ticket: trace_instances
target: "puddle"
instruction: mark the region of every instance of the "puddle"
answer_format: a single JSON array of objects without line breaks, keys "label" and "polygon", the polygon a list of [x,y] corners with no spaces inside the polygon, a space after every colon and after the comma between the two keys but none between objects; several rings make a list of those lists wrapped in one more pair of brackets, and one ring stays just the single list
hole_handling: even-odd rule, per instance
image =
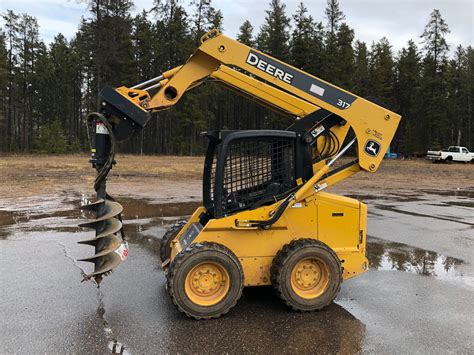
[{"label": "puddle", "polygon": [[438,204],[428,204],[430,205],[444,207],[449,206],[453,206],[470,208],[474,208],[474,200],[472,201],[456,201],[442,202]]},{"label": "puddle", "polygon": [[345,195],[345,196],[359,200],[363,202],[365,201],[384,200],[399,202],[412,202],[423,201],[424,199],[420,197],[411,195],[395,194],[378,195],[360,194],[348,194],[350,195]]},{"label": "puddle", "polygon": [[474,286],[472,278],[464,276],[458,267],[465,263],[459,259],[439,254],[435,252],[412,247],[405,244],[393,242],[388,242],[378,238],[373,237],[369,237],[367,241],[367,256],[369,260],[369,268],[379,270],[394,270],[426,276],[434,277],[442,280],[457,281]]},{"label": "puddle", "polygon": [[423,192],[427,194],[442,196],[457,197],[459,197],[474,198],[474,188],[469,188],[465,189],[445,190],[428,189],[426,189],[420,190]]},{"label": "puddle", "polygon": [[171,217],[191,215],[197,207],[202,205],[202,201],[167,203],[153,203],[149,201],[129,198],[117,198],[116,200],[123,205],[124,209],[123,215],[124,219],[129,218],[140,218],[163,217]]},{"label": "puddle", "polygon": [[[68,200],[60,196],[49,196],[49,199],[41,199],[34,201],[28,198],[11,205],[5,203],[0,206],[0,239],[4,239],[19,232],[37,232],[51,230],[58,232],[68,232],[73,233],[78,231],[78,224],[87,220],[91,216],[80,210],[79,206],[90,202],[86,195],[68,196]],[[151,201],[128,198],[116,198],[117,202],[121,203],[124,208],[123,217],[125,230],[133,240],[141,241],[142,238],[133,238],[141,234],[155,238],[156,231],[160,239],[167,226],[183,216],[191,215],[202,203],[198,201],[193,202],[161,203],[152,203]],[[48,210],[52,212],[46,214]]]},{"label": "puddle", "polygon": [[394,206],[379,204],[374,204],[374,208],[375,207],[380,210],[388,211],[401,214],[417,217],[430,218],[437,220],[441,220],[472,226],[474,226],[474,224],[469,222],[464,221],[460,220],[465,217],[459,216],[447,217],[439,215],[426,214],[410,211],[403,210],[398,208]]}]

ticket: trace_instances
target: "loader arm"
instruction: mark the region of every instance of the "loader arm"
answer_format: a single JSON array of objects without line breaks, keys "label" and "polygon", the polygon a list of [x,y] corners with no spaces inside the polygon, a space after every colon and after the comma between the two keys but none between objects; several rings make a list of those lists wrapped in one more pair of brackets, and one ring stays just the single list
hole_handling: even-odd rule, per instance
[{"label": "loader arm", "polygon": [[[397,114],[375,103],[351,93],[323,80],[311,75],[215,31],[212,31],[203,36],[201,45],[185,64],[169,71],[158,77],[155,84],[143,89],[141,84],[131,88],[121,87],[114,90],[125,98],[144,114],[170,108],[176,104],[186,91],[209,78],[217,80],[240,93],[250,97],[279,112],[301,119],[320,109],[325,110],[342,118],[353,129],[357,139],[358,163],[361,169],[372,172],[377,170],[394,135],[401,117]],[[344,141],[347,128],[338,134],[340,142]],[[146,119],[138,119],[138,126],[146,125]],[[150,90],[159,89],[154,95],[150,95]],[[109,97],[106,93],[103,97],[107,102]]]}]

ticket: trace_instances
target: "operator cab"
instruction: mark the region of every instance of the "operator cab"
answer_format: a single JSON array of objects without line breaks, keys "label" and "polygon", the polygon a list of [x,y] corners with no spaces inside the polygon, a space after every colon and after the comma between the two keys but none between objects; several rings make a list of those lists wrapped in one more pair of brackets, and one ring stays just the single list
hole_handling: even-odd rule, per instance
[{"label": "operator cab", "polygon": [[243,131],[215,131],[202,133],[209,141],[204,165],[203,188],[203,195],[204,205],[207,211],[207,219],[224,217],[243,210],[255,209],[263,205],[271,204],[297,190],[299,178],[303,183],[312,176],[311,146],[303,141],[301,134],[292,131],[276,130],[247,130]]}]

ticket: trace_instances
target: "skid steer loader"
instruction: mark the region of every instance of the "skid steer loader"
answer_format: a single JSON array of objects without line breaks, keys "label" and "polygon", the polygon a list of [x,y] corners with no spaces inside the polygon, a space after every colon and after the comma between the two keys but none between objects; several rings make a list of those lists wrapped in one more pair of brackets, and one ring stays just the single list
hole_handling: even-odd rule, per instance
[{"label": "skid steer loader", "polygon": [[[82,225],[96,230],[95,238],[82,242],[95,247],[95,255],[84,260],[94,262],[94,271],[86,277],[99,281],[128,255],[120,214],[123,208],[106,193],[106,177],[114,162],[115,142],[125,139],[146,126],[152,113],[173,107],[187,91],[207,80],[215,81],[276,111],[295,118],[294,123],[285,130],[216,131],[202,133],[208,142],[203,175],[203,205],[194,212],[188,221],[176,224],[163,237],[161,248],[162,267],[166,272],[168,293],[180,311],[197,319],[216,318],[228,312],[241,296],[243,287],[272,285],[279,297],[291,308],[301,311],[318,310],[329,304],[337,295],[342,281],[363,273],[368,267],[366,255],[367,206],[355,199],[327,193],[323,190],[363,170],[373,173],[378,167],[396,131],[401,116],[379,105],[369,98],[364,99],[227,37],[214,30],[202,37],[200,46],[185,64],[170,70],[157,77],[132,87],[104,88],[101,93],[102,105],[99,112],[89,115],[89,121],[95,131],[91,162],[98,172],[95,184],[97,202],[81,207],[96,212],[96,219]],[[351,148],[357,153],[343,164],[335,164]]]}]

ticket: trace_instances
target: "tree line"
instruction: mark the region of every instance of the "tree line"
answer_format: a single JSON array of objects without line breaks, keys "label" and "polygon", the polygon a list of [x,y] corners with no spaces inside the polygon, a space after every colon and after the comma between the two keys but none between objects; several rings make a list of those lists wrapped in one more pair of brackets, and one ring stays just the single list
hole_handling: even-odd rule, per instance
[{"label": "tree line", "polygon": [[[178,0],[155,0],[152,7],[132,17],[133,0],[89,0],[87,17],[83,18],[74,37],[69,40],[59,33],[49,45],[40,38],[38,20],[27,14],[18,14],[8,10],[2,14],[4,26],[0,31],[0,152],[47,152],[52,153],[77,152],[88,148],[88,134],[85,123],[86,114],[97,109],[102,86],[129,86],[149,79],[184,62],[199,44],[199,38],[213,27],[223,31],[223,14],[208,0],[192,0],[187,8]],[[386,37],[370,44],[358,40],[337,0],[328,0],[324,13],[313,18],[302,1],[294,14],[287,14],[285,4],[280,0],[271,0],[263,24],[257,31],[249,21],[244,21],[237,36],[238,40],[363,97],[375,96],[391,109],[403,116],[399,129],[392,145],[392,150],[409,154],[459,143],[474,149],[473,98],[474,51],[472,47],[458,46],[450,57],[446,39],[449,29],[440,12],[434,9],[420,37],[410,41],[397,53]],[[121,151],[133,153],[195,155],[204,152],[199,132],[212,129],[285,129],[292,121],[212,83],[206,83],[188,92],[172,110],[155,114],[147,128],[128,141],[121,143]]]}]

